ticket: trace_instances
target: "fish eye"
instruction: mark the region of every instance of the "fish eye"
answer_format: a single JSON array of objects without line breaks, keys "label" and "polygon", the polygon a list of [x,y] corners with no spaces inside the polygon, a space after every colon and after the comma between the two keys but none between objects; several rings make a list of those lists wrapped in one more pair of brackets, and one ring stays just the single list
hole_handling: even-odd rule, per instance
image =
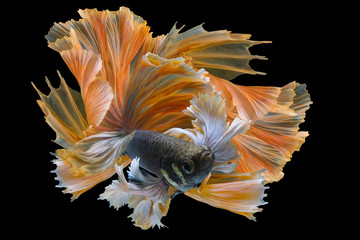
[{"label": "fish eye", "polygon": [[194,171],[194,164],[192,160],[185,160],[182,164],[182,170],[185,172],[183,173],[190,174]]}]

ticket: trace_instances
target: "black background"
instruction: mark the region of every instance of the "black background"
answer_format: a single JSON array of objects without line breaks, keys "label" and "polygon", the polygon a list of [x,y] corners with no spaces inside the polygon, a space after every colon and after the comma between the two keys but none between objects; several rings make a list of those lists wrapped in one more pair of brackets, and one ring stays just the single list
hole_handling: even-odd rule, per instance
[{"label": "black background", "polygon": [[[14,156],[10,170],[21,174],[14,176],[11,197],[6,197],[15,205],[8,222],[16,225],[18,230],[11,231],[13,235],[26,234],[30,236],[67,237],[71,239],[75,237],[127,238],[140,235],[144,237],[161,236],[170,237],[211,236],[215,234],[226,237],[285,238],[318,236],[338,231],[327,224],[337,220],[333,213],[338,211],[334,203],[332,207],[327,206],[335,196],[337,191],[329,192],[328,187],[338,188],[330,180],[332,176],[326,168],[333,163],[328,154],[332,146],[324,143],[329,141],[328,130],[324,123],[325,112],[329,110],[329,102],[324,75],[325,69],[320,63],[327,50],[324,46],[326,32],[330,23],[327,17],[331,11],[329,6],[320,4],[316,5],[305,1],[291,1],[283,3],[272,3],[266,1],[93,1],[47,1],[40,4],[28,3],[13,6],[17,13],[15,19],[20,22],[11,27],[10,37],[15,44],[10,60],[16,68],[13,73],[16,78],[16,92],[12,92],[21,100],[16,104],[12,119],[17,119],[18,132],[11,141],[18,147],[12,150]],[[257,221],[253,222],[242,216],[195,201],[185,196],[178,196],[172,201],[168,215],[161,220],[168,227],[160,230],[156,228],[145,231],[133,226],[128,216],[132,212],[126,206],[117,211],[109,207],[108,202],[96,200],[111,180],[106,181],[87,192],[74,202],[70,202],[70,195],[61,193],[62,189],[55,188],[54,174],[49,173],[56,167],[50,162],[54,158],[48,153],[57,150],[57,145],[50,140],[55,139],[55,134],[45,122],[43,114],[35,102],[39,98],[29,82],[34,82],[39,89],[47,94],[48,90],[44,80],[46,75],[56,87],[59,83],[56,70],[60,70],[63,76],[74,89],[78,88],[75,80],[58,53],[48,48],[44,37],[54,22],[65,22],[71,19],[79,19],[78,9],[92,8],[116,10],[121,6],[127,6],[136,14],[144,18],[150,26],[154,36],[167,33],[177,21],[179,26],[185,25],[185,30],[205,22],[204,28],[209,31],[226,29],[236,33],[250,33],[253,40],[271,40],[273,44],[264,44],[251,48],[252,54],[268,56],[268,61],[255,60],[250,63],[256,71],[267,72],[266,76],[254,75],[239,76],[234,82],[245,85],[282,86],[294,80],[300,83],[306,83],[309,92],[314,103],[307,113],[306,122],[300,125],[301,130],[309,131],[310,135],[299,152],[295,152],[291,161],[284,168],[285,176],[280,182],[269,184],[266,200],[269,204],[262,206],[263,211],[256,214]],[[12,120],[7,120],[8,125],[13,124]]]}]

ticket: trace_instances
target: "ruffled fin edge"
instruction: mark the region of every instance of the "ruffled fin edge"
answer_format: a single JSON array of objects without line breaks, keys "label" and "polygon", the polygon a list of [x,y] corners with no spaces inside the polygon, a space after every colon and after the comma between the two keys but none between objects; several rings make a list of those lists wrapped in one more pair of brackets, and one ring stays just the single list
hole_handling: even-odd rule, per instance
[{"label": "ruffled fin edge", "polygon": [[117,210],[126,204],[130,208],[134,209],[133,213],[128,217],[131,218],[135,225],[145,230],[158,225],[159,228],[166,226],[161,222],[161,218],[167,214],[170,203],[170,195],[172,190],[170,190],[168,185],[163,178],[159,178],[149,175],[144,175],[139,168],[139,157],[132,160],[128,173],[129,181],[125,179],[124,170],[125,165],[115,165],[116,171],[119,177],[118,180],[113,180],[111,184],[105,188],[105,192],[100,195],[99,200],[107,200],[111,206],[112,206]]},{"label": "ruffled fin edge", "polygon": [[261,175],[263,171],[256,171],[258,172],[244,173],[233,172],[229,174],[212,174],[211,178],[208,180],[206,185],[202,186],[201,192],[200,192],[193,188],[184,194],[194,199],[218,208],[224,209],[246,217],[252,220],[256,220],[254,214],[263,210],[259,206],[266,204],[263,197],[266,197],[265,190],[270,187],[264,186],[264,179]]}]

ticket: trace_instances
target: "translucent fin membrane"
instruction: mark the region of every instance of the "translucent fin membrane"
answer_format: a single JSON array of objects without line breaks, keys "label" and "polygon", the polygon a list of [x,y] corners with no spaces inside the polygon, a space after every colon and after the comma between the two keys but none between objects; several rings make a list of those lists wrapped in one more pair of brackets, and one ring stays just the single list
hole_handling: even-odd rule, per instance
[{"label": "translucent fin membrane", "polygon": [[70,88],[58,72],[61,81],[59,88],[55,89],[51,84],[47,78],[46,81],[51,91],[48,96],[44,94],[33,85],[41,99],[38,103],[45,115],[46,121],[49,125],[56,133],[56,137],[55,142],[63,147],[68,147],[85,137],[84,131],[88,128],[87,117],[85,111],[85,107],[80,93]]},{"label": "translucent fin membrane", "polygon": [[204,68],[213,75],[228,80],[230,80],[242,74],[265,74],[263,73],[254,71],[249,65],[250,60],[255,59],[260,59],[264,60],[267,58],[260,56],[251,55],[249,48],[257,44],[270,43],[269,41],[255,41],[249,40],[251,35],[247,34],[233,34],[230,32],[225,30],[213,31],[209,32],[203,29],[202,25],[199,25],[182,33],[179,33],[182,28],[178,29],[174,26],[168,34],[157,52],[159,55],[168,58],[183,55],[191,59],[191,64],[196,68]]}]

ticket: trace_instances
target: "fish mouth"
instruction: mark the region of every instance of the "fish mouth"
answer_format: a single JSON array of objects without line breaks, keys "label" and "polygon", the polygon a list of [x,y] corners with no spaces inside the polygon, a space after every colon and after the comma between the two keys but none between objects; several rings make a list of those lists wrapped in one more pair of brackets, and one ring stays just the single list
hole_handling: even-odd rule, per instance
[{"label": "fish mouth", "polygon": [[167,172],[163,169],[161,169],[161,171],[165,180],[168,185],[173,187],[182,192],[185,192],[191,189],[196,187],[196,186],[200,184],[201,186],[201,181],[200,183],[197,181],[192,181],[191,183],[183,184],[179,184],[172,179]]}]

